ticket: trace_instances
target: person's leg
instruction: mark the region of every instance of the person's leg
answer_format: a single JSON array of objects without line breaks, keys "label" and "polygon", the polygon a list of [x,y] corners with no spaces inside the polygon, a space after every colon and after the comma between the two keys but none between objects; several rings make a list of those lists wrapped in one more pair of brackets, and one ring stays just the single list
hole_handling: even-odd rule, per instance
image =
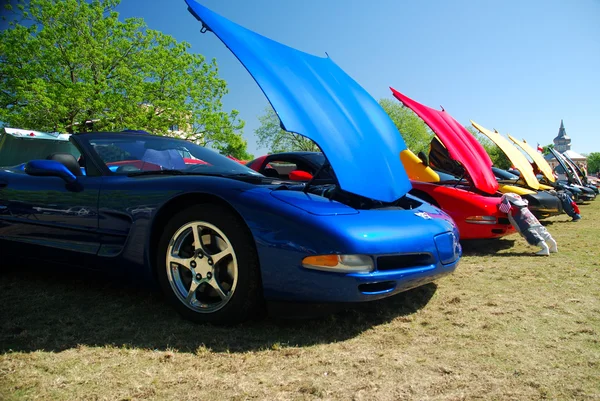
[{"label": "person's leg", "polygon": [[540,226],[536,227],[536,229],[538,233],[549,246],[549,252],[554,253],[558,252],[557,244],[556,242],[546,227],[540,225]]},{"label": "person's leg", "polygon": [[541,241],[536,245],[538,246],[542,249],[535,254],[537,255],[541,255],[546,256],[550,254],[549,248],[545,241]]},{"label": "person's leg", "polygon": [[549,244],[549,251],[552,253],[557,253],[558,251],[558,249],[556,241],[551,236],[546,240]]}]

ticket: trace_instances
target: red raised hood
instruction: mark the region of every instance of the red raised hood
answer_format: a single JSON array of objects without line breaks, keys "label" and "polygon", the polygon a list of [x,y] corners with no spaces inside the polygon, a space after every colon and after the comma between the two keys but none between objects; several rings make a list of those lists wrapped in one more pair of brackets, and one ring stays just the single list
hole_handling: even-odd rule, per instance
[{"label": "red raised hood", "polygon": [[470,177],[473,184],[476,188],[486,193],[493,194],[498,190],[498,183],[491,169],[493,163],[484,148],[467,129],[450,116],[445,110],[439,111],[419,103],[413,100],[392,88],[391,89],[394,96],[406,106],[412,110],[430,127],[447,149],[451,158],[461,163]]}]

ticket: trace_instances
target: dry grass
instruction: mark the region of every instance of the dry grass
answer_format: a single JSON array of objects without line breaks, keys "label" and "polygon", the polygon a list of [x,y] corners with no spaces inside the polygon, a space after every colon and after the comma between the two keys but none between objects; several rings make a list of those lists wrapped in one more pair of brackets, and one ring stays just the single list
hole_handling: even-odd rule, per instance
[{"label": "dry grass", "polygon": [[315,320],[287,321],[268,319],[239,327],[227,328],[193,325],[181,320],[155,295],[96,277],[11,270],[0,275],[0,399],[110,399],[205,399],[402,399],[431,400],[491,399],[504,400],[547,399],[600,399],[600,200],[582,207],[583,221],[572,224],[565,215],[549,219],[548,227],[559,243],[560,253],[547,258],[532,256],[533,250],[519,237],[468,245],[457,273],[438,282],[390,299]]}]

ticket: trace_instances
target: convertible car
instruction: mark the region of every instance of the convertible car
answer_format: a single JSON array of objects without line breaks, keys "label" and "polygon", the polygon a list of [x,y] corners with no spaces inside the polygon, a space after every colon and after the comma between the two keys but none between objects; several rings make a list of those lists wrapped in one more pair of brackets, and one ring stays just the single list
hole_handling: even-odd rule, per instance
[{"label": "convertible car", "polygon": [[550,149],[550,151],[559,163],[557,167],[565,173],[566,179],[557,181],[575,188],[580,191],[579,196],[579,201],[593,201],[596,197],[596,191],[583,183],[579,177],[575,166],[570,163],[563,155],[554,149]]},{"label": "convertible car", "polygon": [[562,155],[572,168],[573,172],[578,176],[583,185],[593,190],[597,195],[600,192],[597,185],[596,185],[590,181],[586,171],[575,162],[567,153],[568,152],[563,152]]},{"label": "convertible car", "polygon": [[[335,171],[335,182],[298,184],[264,176],[209,149],[181,140],[135,132],[73,134],[70,138],[71,150],[36,155],[22,163],[0,169],[0,251],[3,263],[10,263],[9,254],[21,261],[25,257],[109,270],[126,271],[135,277],[156,280],[176,310],[192,321],[226,323],[243,321],[261,309],[262,301],[327,302],[358,302],[379,299],[432,281],[455,270],[461,254],[457,228],[446,213],[408,194],[411,187],[397,155],[406,148],[392,121],[374,99],[331,60],[306,54],[254,33],[218,15],[192,0],[188,0],[189,10],[203,25],[203,31],[212,31],[234,53],[264,91],[285,128],[313,139],[325,153],[327,170]],[[372,171],[378,171],[378,186],[371,183]]]},{"label": "convertible car", "polygon": [[528,207],[537,218],[541,219],[557,215],[563,213],[562,205],[558,197],[551,193],[552,187],[548,190],[534,191],[517,185],[522,181],[520,170],[513,170],[514,173],[492,166],[492,170],[500,185],[500,191],[503,193],[514,193],[518,194],[528,202]]},{"label": "convertible car", "polygon": [[552,190],[553,186],[547,186],[540,183],[537,179],[532,166],[524,155],[507,139],[497,132],[493,132],[485,128],[471,120],[472,125],[482,134],[492,141],[505,154],[519,174],[515,175],[509,172],[495,167],[491,167],[494,174],[498,180],[500,193],[516,193],[528,201],[528,207],[531,211],[538,219],[557,215],[563,213],[561,202],[558,197],[546,191]]},{"label": "convertible car", "polygon": [[[541,154],[524,140],[519,140],[508,134],[509,139],[516,145],[521,148],[523,152],[529,156],[531,160],[531,164],[537,178],[540,183],[553,187],[554,189],[568,192],[576,201],[581,202],[581,196],[583,192],[574,185],[570,184],[566,181],[558,181],[551,167]],[[520,171],[509,171],[516,175],[520,175]]]},{"label": "convertible car", "polygon": [[[569,169],[572,177],[576,180],[577,184],[583,187],[585,192],[590,195],[597,195],[598,191],[597,187],[588,183],[587,176],[575,162],[570,158],[566,152],[560,154],[563,160]],[[557,167],[557,171],[559,169],[564,170],[561,165],[560,167]],[[590,200],[596,199],[595,197]]]}]

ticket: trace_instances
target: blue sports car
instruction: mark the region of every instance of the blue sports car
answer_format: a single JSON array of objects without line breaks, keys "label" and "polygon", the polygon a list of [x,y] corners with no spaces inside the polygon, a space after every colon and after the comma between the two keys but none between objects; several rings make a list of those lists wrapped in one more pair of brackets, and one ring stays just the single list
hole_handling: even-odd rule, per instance
[{"label": "blue sports car", "polygon": [[30,258],[96,269],[119,271],[157,282],[173,306],[185,318],[199,322],[235,323],[250,318],[267,301],[324,302],[360,302],[382,298],[429,282],[454,270],[461,254],[456,226],[444,212],[407,194],[411,187],[398,156],[405,146],[394,125],[374,99],[331,60],[308,55],[246,30],[190,0],[189,11],[232,50],[264,91],[286,129],[307,136],[320,146],[327,160],[328,180],[315,180],[301,184],[266,177],[211,150],[177,139],[135,132],[73,134],[67,142],[55,140],[56,150],[47,141],[39,148],[29,144],[26,160],[15,160],[18,151],[11,152],[10,165],[3,161],[1,148],[7,144],[18,150],[18,142],[0,139],[0,215],[0,251],[4,264]]}]

